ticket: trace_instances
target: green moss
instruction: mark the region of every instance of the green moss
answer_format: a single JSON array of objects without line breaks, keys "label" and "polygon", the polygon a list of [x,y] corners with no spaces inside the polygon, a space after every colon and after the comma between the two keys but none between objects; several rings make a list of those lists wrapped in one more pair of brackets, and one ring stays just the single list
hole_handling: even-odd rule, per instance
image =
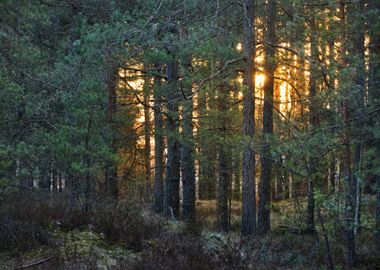
[{"label": "green moss", "polygon": [[112,245],[106,242],[104,235],[90,231],[80,231],[77,230],[66,233],[58,232],[60,234],[60,238],[64,240],[64,245],[60,248],[61,254],[65,255],[65,260],[69,261],[72,258],[86,258],[84,259],[92,258],[96,263],[98,269],[111,269],[121,262],[130,263],[138,259],[139,255],[132,252],[132,251],[121,245]]}]

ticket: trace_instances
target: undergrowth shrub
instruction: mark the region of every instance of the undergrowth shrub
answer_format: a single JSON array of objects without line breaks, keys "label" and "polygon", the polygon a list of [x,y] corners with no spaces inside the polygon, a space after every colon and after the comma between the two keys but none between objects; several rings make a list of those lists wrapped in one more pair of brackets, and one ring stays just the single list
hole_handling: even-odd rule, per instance
[{"label": "undergrowth shrub", "polygon": [[21,191],[13,192],[3,192],[0,197],[0,251],[4,251],[19,250],[23,251],[35,248],[41,245],[52,243],[52,238],[49,232],[53,228],[57,227],[68,230],[82,227],[88,223],[89,219],[82,209],[79,204],[73,201],[71,197],[63,194],[55,194],[53,198],[45,192],[36,190],[25,192]]},{"label": "undergrowth shrub", "polygon": [[142,257],[131,269],[199,269],[244,269],[240,252],[240,244],[227,238],[221,234],[214,234],[207,236],[201,236],[190,234],[179,234],[165,231],[160,234],[158,238],[148,242]]},{"label": "undergrowth shrub", "polygon": [[27,223],[34,223],[43,226],[48,225],[50,221],[51,212],[51,208],[49,204],[50,200],[46,194],[39,192],[23,192],[18,192],[10,193],[4,195],[1,210],[1,214],[15,220],[20,221]]},{"label": "undergrowth shrub", "polygon": [[24,251],[48,244],[52,241],[51,235],[45,230],[37,224],[29,223],[24,222],[15,220],[8,217],[4,217],[0,219],[0,251]]},{"label": "undergrowth shrub", "polygon": [[[169,269],[167,270],[176,269],[219,269],[216,264],[213,263],[203,251],[201,243],[198,237],[187,235],[177,235],[168,233],[160,236],[160,239],[150,244],[149,252],[143,254],[143,259],[138,262],[134,265],[133,269]],[[210,268],[211,264],[215,267]]]},{"label": "undergrowth shrub", "polygon": [[79,228],[89,224],[91,211],[86,213],[80,200],[76,199],[70,194],[66,193],[60,194],[54,194],[53,197],[45,192],[39,190],[32,192],[16,192],[11,194],[7,194],[3,197],[0,215],[7,216],[15,220],[27,223],[33,223],[45,227],[52,225],[52,223],[68,230]]},{"label": "undergrowth shrub", "polygon": [[119,201],[121,202],[104,202],[97,206],[94,216],[95,229],[99,232],[104,234],[107,239],[112,242],[120,242],[135,250],[141,250],[143,241],[150,238],[161,229],[160,219],[154,215],[154,214],[138,204],[131,202]]}]

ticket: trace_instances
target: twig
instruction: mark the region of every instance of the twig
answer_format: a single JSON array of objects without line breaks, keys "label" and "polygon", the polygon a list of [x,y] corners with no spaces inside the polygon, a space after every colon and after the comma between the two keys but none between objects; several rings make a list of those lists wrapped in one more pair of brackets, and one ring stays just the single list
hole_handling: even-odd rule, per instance
[{"label": "twig", "polygon": [[244,57],[240,57],[242,58],[233,59],[229,61],[225,62],[224,66],[215,73],[208,77],[201,80],[197,85],[192,94],[187,97],[190,98],[197,94],[203,85],[205,83],[212,80],[218,76],[231,65],[239,62],[245,60],[245,58]]},{"label": "twig", "polygon": [[15,268],[15,270],[30,268],[31,267],[45,263],[49,261],[50,261],[56,257],[54,256],[50,256],[52,257],[49,257],[45,259],[40,260],[36,262],[30,263],[32,264],[25,265],[18,268]]}]

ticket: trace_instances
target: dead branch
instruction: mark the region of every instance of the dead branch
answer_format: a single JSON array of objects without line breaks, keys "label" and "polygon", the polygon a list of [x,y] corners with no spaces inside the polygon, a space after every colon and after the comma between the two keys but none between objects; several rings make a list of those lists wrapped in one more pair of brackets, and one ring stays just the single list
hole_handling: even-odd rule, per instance
[{"label": "dead branch", "polygon": [[15,270],[24,269],[25,269],[39,265],[45,263],[54,259],[55,257],[56,256],[52,256],[47,258],[46,258],[32,263],[27,265],[22,266],[17,268],[15,268]]}]

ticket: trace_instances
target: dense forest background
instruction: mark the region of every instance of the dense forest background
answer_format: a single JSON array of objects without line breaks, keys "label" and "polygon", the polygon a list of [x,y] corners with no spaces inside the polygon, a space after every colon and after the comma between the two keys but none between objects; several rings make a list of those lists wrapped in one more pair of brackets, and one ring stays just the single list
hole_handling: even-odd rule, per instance
[{"label": "dense forest background", "polygon": [[380,2],[376,0],[243,0],[239,1],[163,0],[0,0],[0,269],[313,269],[380,269]]}]

